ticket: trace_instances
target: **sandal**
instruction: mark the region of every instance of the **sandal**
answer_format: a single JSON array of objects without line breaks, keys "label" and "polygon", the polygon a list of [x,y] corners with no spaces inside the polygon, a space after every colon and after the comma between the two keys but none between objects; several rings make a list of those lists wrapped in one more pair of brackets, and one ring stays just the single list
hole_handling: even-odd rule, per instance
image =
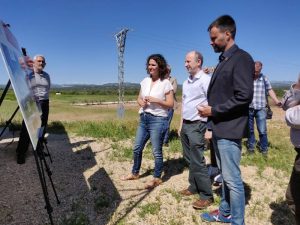
[{"label": "sandal", "polygon": [[145,185],[145,189],[152,189],[158,186],[162,183],[162,180],[159,178],[155,178],[149,182]]},{"label": "sandal", "polygon": [[139,179],[139,174],[130,174],[126,176],[122,176],[121,179],[122,180],[124,181],[129,180],[135,180]]}]

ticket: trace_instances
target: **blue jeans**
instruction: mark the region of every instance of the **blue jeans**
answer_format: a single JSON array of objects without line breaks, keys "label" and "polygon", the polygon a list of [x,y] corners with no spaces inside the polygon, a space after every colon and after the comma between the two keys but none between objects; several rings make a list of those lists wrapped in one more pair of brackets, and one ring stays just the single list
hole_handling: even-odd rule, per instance
[{"label": "blue jeans", "polygon": [[166,144],[169,142],[169,131],[171,122],[173,117],[174,111],[174,109],[172,108],[170,109],[168,109],[168,115],[167,119],[168,117],[168,122],[167,127],[166,127],[164,136],[163,143]]},{"label": "blue jeans", "polygon": [[240,168],[239,168],[241,156],[241,139],[224,139],[213,136],[213,142],[215,150],[217,162],[219,168],[223,178],[221,202],[219,208],[220,212],[225,216],[232,215],[232,225],[244,225],[245,203],[245,194]]},{"label": "blue jeans", "polygon": [[264,109],[257,110],[253,109],[249,109],[249,129],[248,146],[248,150],[253,151],[254,151],[256,142],[255,138],[254,127],[254,119],[255,117],[257,129],[259,134],[259,147],[262,153],[263,152],[267,152],[268,150],[268,141],[267,134],[266,115],[266,110]]},{"label": "blue jeans", "polygon": [[163,158],[162,149],[163,139],[163,135],[167,122],[167,117],[160,117],[152,115],[149,113],[140,113],[140,121],[138,129],[136,135],[135,144],[133,150],[134,158],[134,162],[132,170],[132,174],[138,174],[140,170],[142,159],[143,150],[146,143],[150,137],[152,148],[152,152],[155,160],[154,175],[155,178],[160,178],[162,173],[163,165]]}]

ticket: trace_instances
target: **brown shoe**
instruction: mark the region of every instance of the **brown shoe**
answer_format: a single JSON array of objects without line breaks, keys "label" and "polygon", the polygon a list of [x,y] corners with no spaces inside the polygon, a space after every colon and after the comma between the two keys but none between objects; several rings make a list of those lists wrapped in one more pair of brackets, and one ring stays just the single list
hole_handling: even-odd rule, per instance
[{"label": "brown shoe", "polygon": [[181,193],[179,194],[186,196],[190,196],[195,194],[193,193],[187,189],[185,189],[178,192]]},{"label": "brown shoe", "polygon": [[130,174],[126,176],[122,176],[120,179],[124,181],[129,180],[135,180],[139,179],[139,174]]},{"label": "brown shoe", "polygon": [[214,201],[212,199],[202,200],[204,199],[200,199],[198,200],[192,204],[193,208],[195,209],[199,209],[201,210],[206,208],[211,205]]},{"label": "brown shoe", "polygon": [[145,185],[145,189],[152,189],[158,186],[162,183],[162,180],[159,178],[155,178],[149,182]]}]

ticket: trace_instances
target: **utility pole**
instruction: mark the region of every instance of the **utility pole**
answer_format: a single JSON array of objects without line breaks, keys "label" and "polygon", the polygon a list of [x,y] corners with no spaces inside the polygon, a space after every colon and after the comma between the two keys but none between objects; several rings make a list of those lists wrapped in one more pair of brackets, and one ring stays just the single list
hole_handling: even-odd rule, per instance
[{"label": "utility pole", "polygon": [[119,118],[123,118],[124,116],[125,109],[124,106],[124,55],[125,47],[126,35],[129,30],[128,28],[125,28],[116,34],[115,35],[116,40],[118,49],[118,82],[119,86],[118,91],[119,96],[118,101],[118,109],[117,113]]}]

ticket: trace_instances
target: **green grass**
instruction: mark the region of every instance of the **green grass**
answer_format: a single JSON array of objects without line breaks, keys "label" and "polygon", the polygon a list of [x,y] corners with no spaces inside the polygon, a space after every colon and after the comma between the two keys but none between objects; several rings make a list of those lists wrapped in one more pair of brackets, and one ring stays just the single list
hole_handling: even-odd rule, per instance
[{"label": "green grass", "polygon": [[132,147],[125,147],[118,143],[113,143],[111,146],[113,150],[112,151],[109,157],[110,160],[115,161],[120,161],[118,162],[124,161],[128,161],[132,160],[133,156],[133,152]]},{"label": "green grass", "polygon": [[59,223],[62,225],[90,225],[90,222],[88,218],[85,214],[78,212],[79,213],[74,213],[70,218],[66,218],[66,217],[62,219],[63,220]]},{"label": "green grass", "polygon": [[141,218],[145,218],[147,214],[156,215],[159,213],[161,204],[160,202],[154,202],[152,203],[148,203],[139,207],[140,209],[138,213],[138,214]]},{"label": "green grass", "polygon": [[[56,95],[53,93],[51,93],[50,98],[51,100],[56,101],[67,103],[73,103],[71,104],[78,103],[95,103],[111,101],[118,101],[118,94],[116,90],[116,93],[110,95],[96,94],[94,95],[90,94],[86,94],[82,93],[80,94],[64,93],[64,92],[60,95]],[[137,98],[137,94],[135,95],[125,95],[124,97],[124,101],[135,101]]]},{"label": "green grass", "polygon": [[[98,138],[109,138],[114,142],[129,139],[134,139],[139,120],[137,108],[126,109],[125,114],[125,118],[119,120],[117,117],[116,109],[111,107],[96,107],[76,106],[71,104],[75,102],[94,101],[114,101],[116,96],[105,94],[93,94],[86,92],[73,94],[70,92],[59,95],[51,94],[50,110],[50,120],[48,128],[48,132],[53,133],[65,133]],[[247,166],[257,166],[259,174],[267,167],[271,167],[275,169],[290,173],[294,159],[295,153],[289,139],[289,130],[283,121],[270,120],[268,123],[268,134],[270,145],[268,159],[264,160],[260,153],[256,152],[253,156],[243,155],[241,162],[242,165]],[[179,125],[180,116],[175,113],[171,126],[171,139],[169,143],[169,147],[163,150],[166,156],[182,152],[182,148],[180,140],[177,136],[177,129]],[[16,108],[17,104],[12,90],[10,90],[7,95],[0,108],[0,125],[3,126],[10,117]],[[115,146],[114,149],[122,149],[119,153],[115,151],[113,153],[115,157],[121,160],[132,160],[132,146]],[[144,158],[153,159],[151,147],[149,143],[144,150]],[[18,112],[12,122],[19,129],[22,119],[20,112]],[[82,120],[83,116],[87,114],[92,118],[89,122]],[[136,99],[136,95],[128,95],[127,99]],[[60,118],[53,121],[51,117]],[[243,153],[247,146],[243,145]],[[74,120],[67,120],[71,117],[74,117]],[[68,122],[64,121],[65,117]],[[77,115],[80,120],[77,120]]]},{"label": "green grass", "polygon": [[[180,225],[184,224],[184,220],[183,222],[180,218],[175,218],[177,219],[173,219],[169,221],[167,225]],[[196,222],[195,224],[197,224]]]},{"label": "green grass", "polygon": [[59,224],[62,225],[90,225],[90,222],[88,216],[83,213],[82,212],[82,202],[79,200],[72,202],[71,209],[72,213],[70,216],[66,216],[63,218],[61,220]]},{"label": "green grass", "polygon": [[95,200],[94,203],[94,207],[96,211],[99,211],[104,208],[108,208],[110,205],[111,200],[110,199],[107,195],[103,194],[99,195]]},{"label": "green grass", "polygon": [[175,198],[177,203],[180,203],[183,197],[182,196],[179,192],[173,189],[169,189],[170,188],[163,190],[167,193],[171,194],[172,197]]},{"label": "green grass", "polygon": [[[270,167],[276,170],[280,170],[286,173],[286,174],[290,174],[295,156],[296,154],[290,142],[289,137],[289,129],[283,122],[279,121],[269,121],[268,124],[268,135],[269,143],[268,154],[268,158],[264,159],[257,149],[254,155],[250,155],[244,154],[241,161],[241,164],[247,166],[247,165],[254,166],[258,167],[258,173],[260,174],[264,171],[266,167]],[[243,146],[243,151],[246,152],[246,145]]]},{"label": "green grass", "polygon": [[[3,127],[3,123],[4,125],[6,121],[8,121],[16,109],[18,105],[17,104],[16,100],[12,101],[10,100],[7,100],[3,101],[1,106],[0,109],[0,123]],[[22,121],[22,117],[19,109],[17,113],[15,116],[12,121],[17,121],[15,122],[20,123]]]},{"label": "green grass", "polygon": [[75,133],[80,136],[84,136],[98,138],[109,138],[113,140],[114,141],[116,141],[129,138],[133,136],[134,136],[136,129],[137,125],[137,121],[103,121],[101,122],[82,121],[78,122],[70,122],[64,123],[64,126],[66,130],[70,132]]}]

